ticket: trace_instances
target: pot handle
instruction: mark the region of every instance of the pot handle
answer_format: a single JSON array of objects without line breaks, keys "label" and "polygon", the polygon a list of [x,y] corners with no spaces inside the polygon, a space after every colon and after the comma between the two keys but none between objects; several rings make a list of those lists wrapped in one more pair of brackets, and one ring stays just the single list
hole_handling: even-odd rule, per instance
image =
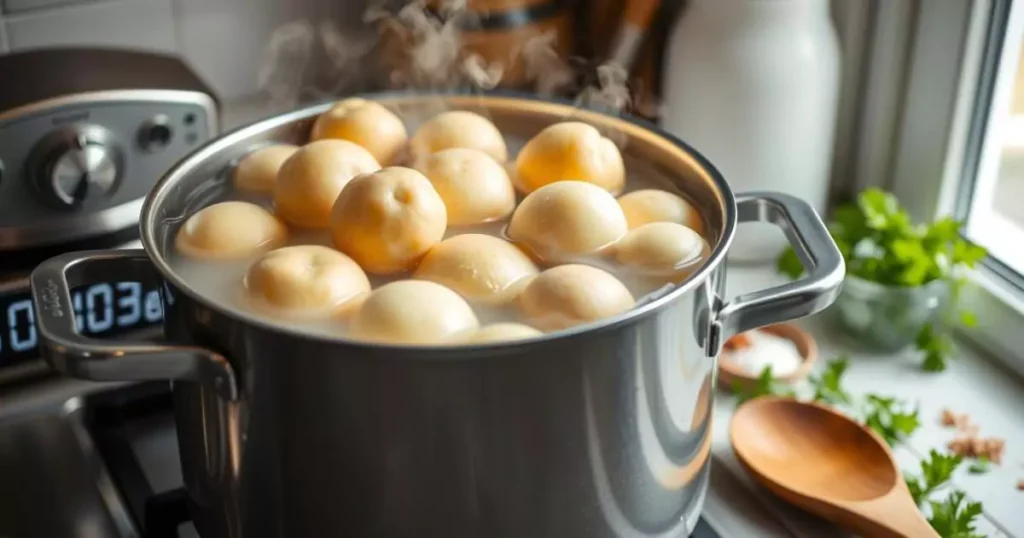
[{"label": "pot handle", "polygon": [[737,195],[738,221],[743,222],[769,222],[781,228],[806,270],[806,276],[799,280],[768,289],[738,296],[722,306],[718,315],[718,339],[711,342],[711,349],[718,349],[724,340],[738,333],[775,323],[796,319],[819,312],[833,303],[839,292],[845,275],[845,262],[826,226],[813,208],[801,199],[789,195],[772,192],[751,192]]},{"label": "pot handle", "polygon": [[76,326],[70,290],[74,287],[93,282],[112,280],[144,280],[155,271],[148,257],[142,249],[91,251],[69,253],[49,259],[34,270],[30,279],[43,356],[54,369],[70,376],[97,381],[125,381],[170,380],[194,381],[208,386],[224,399],[233,400],[237,398],[237,387],[232,367],[222,355],[200,347],[178,346],[101,340],[88,337],[79,333]]}]

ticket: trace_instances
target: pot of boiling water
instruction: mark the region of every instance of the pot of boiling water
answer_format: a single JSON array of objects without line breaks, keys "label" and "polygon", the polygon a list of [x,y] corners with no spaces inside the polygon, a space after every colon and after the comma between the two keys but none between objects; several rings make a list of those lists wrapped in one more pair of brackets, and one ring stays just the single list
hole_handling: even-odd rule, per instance
[{"label": "pot of boiling water", "polygon": [[[149,194],[140,220],[144,250],[73,253],[41,264],[31,279],[45,356],[59,372],[91,380],[172,380],[183,471],[195,525],[203,537],[566,538],[685,537],[695,525],[707,486],[717,356],[725,339],[738,332],[815,313],[833,302],[844,275],[843,261],[818,215],[801,200],[773,193],[734,194],[720,174],[691,147],[652,126],[544,100],[514,96],[389,94],[370,96],[407,119],[446,109],[473,110],[491,119],[513,147],[549,125],[567,119],[589,123],[620,143],[630,182],[645,180],[684,196],[701,214],[709,248],[705,263],[685,281],[639,296],[633,309],[602,320],[521,340],[473,345],[412,346],[370,343],[301,330],[231,306],[201,289],[193,272],[186,278],[173,262],[174,236],[188,216],[229,194],[228,169],[251,149],[272,141],[305,144],[313,121],[331,105],[315,106],[267,119],[220,137],[181,161]],[[163,281],[166,344],[97,341],[77,332],[69,289],[100,279],[147,280],[154,275]],[[725,259],[740,222],[767,221],[780,226],[809,271],[803,280],[739,297],[729,297],[725,289]]]}]

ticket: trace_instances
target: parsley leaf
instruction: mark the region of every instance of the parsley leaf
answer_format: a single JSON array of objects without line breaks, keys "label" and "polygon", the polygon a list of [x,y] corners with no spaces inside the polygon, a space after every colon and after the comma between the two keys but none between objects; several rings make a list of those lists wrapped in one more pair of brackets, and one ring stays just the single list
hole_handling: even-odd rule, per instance
[{"label": "parsley leaf", "polygon": [[986,538],[976,530],[975,521],[982,513],[982,505],[978,502],[969,501],[965,502],[966,494],[962,491],[953,491],[942,501],[928,501],[931,508],[931,516],[928,520],[931,525],[942,538]]},{"label": "parsley leaf", "polygon": [[916,504],[920,506],[933,493],[947,484],[950,480],[954,472],[962,462],[962,457],[958,455],[946,455],[932,449],[928,457],[920,462],[921,472],[919,477],[907,476],[905,479],[908,487]]},{"label": "parsley leaf", "polygon": [[804,267],[796,253],[791,247],[787,247],[787,249],[780,255],[776,261],[776,268],[778,272],[794,280],[800,277],[804,271]]},{"label": "parsley leaf", "polygon": [[833,405],[849,404],[852,401],[851,396],[844,391],[841,386],[842,377],[847,369],[848,363],[848,358],[844,356],[827,362],[825,369],[820,376],[813,375],[808,378],[815,391],[812,400],[818,402],[824,402]]},{"label": "parsley leaf", "polygon": [[968,468],[968,472],[972,474],[982,474],[987,473],[990,469],[991,465],[989,459],[983,456],[973,462]]},{"label": "parsley leaf", "polygon": [[[964,239],[961,234],[963,223],[951,218],[940,218],[929,224],[914,223],[893,194],[875,188],[862,191],[853,203],[843,204],[834,210],[828,228],[846,263],[847,274],[889,287],[918,287],[940,280],[950,287],[951,299],[943,305],[942,320],[924,327],[916,338],[917,347],[923,354],[922,369],[936,372],[946,370],[947,360],[955,350],[950,332],[958,323],[970,327],[977,322],[971,313],[959,310],[957,304],[963,280],[957,276],[966,268],[972,267],[986,256],[986,250]],[[776,265],[779,272],[794,279],[803,274],[803,268],[792,249],[787,249],[778,257]]]},{"label": "parsley leaf", "polygon": [[917,409],[910,411],[905,403],[891,397],[884,397],[870,394],[866,396],[864,425],[870,428],[880,435],[890,446],[894,446],[906,437],[913,433],[920,425],[919,413]]},{"label": "parsley leaf", "polygon": [[733,393],[737,395],[737,403],[741,404],[747,401],[758,397],[772,395],[787,396],[792,397],[796,395],[792,390],[782,384],[776,383],[771,371],[771,365],[764,368],[751,386],[745,389],[738,381],[733,384]]}]

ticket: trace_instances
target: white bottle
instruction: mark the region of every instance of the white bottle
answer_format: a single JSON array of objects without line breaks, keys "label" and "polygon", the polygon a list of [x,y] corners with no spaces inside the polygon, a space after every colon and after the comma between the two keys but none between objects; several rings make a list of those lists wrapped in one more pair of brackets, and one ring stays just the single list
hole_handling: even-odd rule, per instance
[{"label": "white bottle", "polygon": [[[669,38],[665,69],[663,126],[708,158],[735,191],[772,190],[799,196],[821,213],[825,210],[839,93],[840,63],[838,39],[830,18],[828,0],[692,0]],[[784,237],[770,224],[748,224],[740,227],[729,256],[732,260],[768,262],[785,247]]]}]

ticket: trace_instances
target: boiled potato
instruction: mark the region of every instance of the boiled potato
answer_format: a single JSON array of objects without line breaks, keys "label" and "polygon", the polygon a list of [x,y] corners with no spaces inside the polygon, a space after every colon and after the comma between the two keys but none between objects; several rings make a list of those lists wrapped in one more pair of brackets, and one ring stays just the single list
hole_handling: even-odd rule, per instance
[{"label": "boiled potato", "polygon": [[628,289],[612,275],[600,269],[585,265],[569,264],[547,269],[529,283],[519,296],[517,302],[523,314],[531,325],[548,331],[559,330],[613,316],[629,310],[634,306],[635,301]]},{"label": "boiled potato", "polygon": [[527,142],[516,158],[516,184],[523,192],[530,193],[546,185],[562,180],[576,180],[591,183],[613,194],[620,192],[625,184],[625,168],[621,154],[615,144],[592,126],[579,122],[562,122],[546,128]]},{"label": "boiled potato", "polygon": [[608,192],[590,183],[575,181],[560,181],[540,188],[526,197],[512,215],[507,231],[509,237],[533,256],[544,262],[558,262],[571,261],[598,254],[613,245],[627,233],[627,226],[624,215],[616,201]]},{"label": "boiled potato", "polygon": [[455,292],[444,286],[433,282],[417,280],[404,280],[387,284],[373,291],[353,316],[351,327],[352,336],[359,339],[377,342],[400,344],[430,344],[441,343],[451,340],[453,336],[461,332],[477,328],[479,323],[472,309],[466,301]]},{"label": "boiled potato", "polygon": [[515,207],[516,201],[515,191],[505,169],[482,151],[465,148],[453,148],[434,153],[421,160],[417,167],[430,181],[446,205],[449,226],[460,226],[477,224],[502,219],[509,215]]},{"label": "boiled potato", "polygon": [[329,225],[332,206],[344,187],[354,176],[379,170],[380,166],[374,157],[364,148],[354,143],[342,140],[329,139],[312,142],[302,147],[286,160],[280,169],[274,191],[274,204],[278,215],[289,224],[304,228],[325,228]]},{"label": "boiled potato", "polygon": [[618,262],[641,273],[677,283],[685,279],[702,265],[709,252],[709,246],[698,233],[683,225],[671,222],[653,222],[641,226],[630,231],[615,247],[615,257]]},{"label": "boiled potato", "polygon": [[481,234],[464,234],[447,239],[431,249],[422,260],[414,275],[418,279],[428,280],[442,284],[454,290],[471,301],[493,304],[503,303],[511,299],[523,284],[539,272],[528,256],[513,245],[499,238]]},{"label": "boiled potato", "polygon": [[529,326],[523,324],[511,322],[503,322],[488,325],[462,334],[456,337],[456,342],[464,344],[475,344],[511,341],[531,338],[543,334],[542,332]]},{"label": "boiled potato", "polygon": [[281,248],[266,253],[249,268],[244,281],[247,294],[262,306],[267,306],[270,310],[293,315],[332,315],[342,310],[342,305],[360,295],[370,291],[370,284],[365,273],[351,258],[333,249],[317,245],[301,245]]},{"label": "boiled potato", "polygon": [[356,260],[366,271],[376,274],[389,274],[411,270],[428,251],[442,240],[446,229],[446,207],[428,179],[415,170],[401,167],[389,167],[376,172],[355,177],[342,191],[334,206],[331,219],[331,234],[336,247]]},{"label": "boiled potato", "polygon": [[332,139],[341,139],[355,143],[367,149],[377,161],[386,165],[393,164],[409,139],[404,123],[399,117],[379,103],[361,98],[349,98],[338,102],[330,109],[319,116],[314,124],[311,134],[311,140]]},{"label": "boiled potato", "polygon": [[239,258],[276,248],[285,242],[288,236],[287,227],[273,215],[257,205],[245,202],[232,201],[219,203],[206,207],[190,217],[179,230],[175,239],[176,248],[181,253],[192,258],[225,259]]},{"label": "boiled potato", "polygon": [[256,194],[269,194],[273,192],[279,170],[284,162],[298,150],[298,146],[287,144],[274,144],[254,150],[240,159],[233,172],[233,184],[238,190]]},{"label": "boiled potato", "polygon": [[508,158],[507,146],[501,134],[491,121],[476,113],[465,111],[449,111],[437,115],[422,125],[413,136],[410,142],[410,147],[414,158],[420,160],[436,152],[452,148],[466,148],[479,150],[489,155],[499,163],[504,163]]},{"label": "boiled potato", "polygon": [[625,215],[630,229],[634,229],[652,222],[671,222],[684,225],[703,236],[704,230],[704,225],[700,215],[691,205],[688,201],[679,196],[669,192],[657,189],[644,189],[631,192],[621,196],[618,201]]}]

